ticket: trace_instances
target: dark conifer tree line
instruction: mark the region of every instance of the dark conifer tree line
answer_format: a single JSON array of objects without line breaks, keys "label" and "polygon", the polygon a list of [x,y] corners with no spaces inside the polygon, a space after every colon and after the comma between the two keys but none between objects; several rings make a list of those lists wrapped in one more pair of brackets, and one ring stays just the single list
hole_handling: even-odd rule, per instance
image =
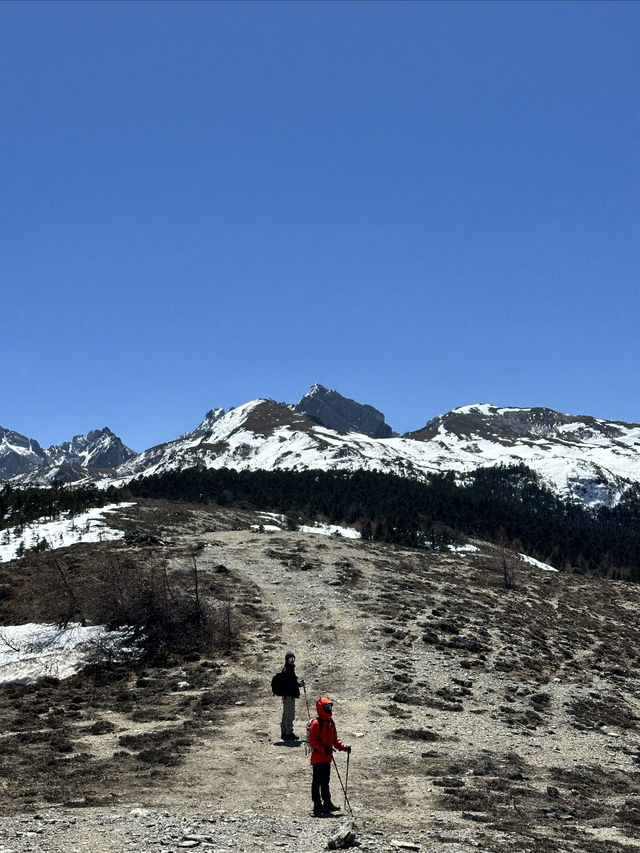
[{"label": "dark conifer tree line", "polygon": [[117,489],[110,487],[104,490],[91,486],[70,488],[61,483],[57,483],[48,488],[32,487],[23,487],[17,488],[7,484],[0,488],[0,529],[25,525],[39,518],[54,519],[64,512],[80,513],[89,508],[119,502],[120,494]]},{"label": "dark conifer tree line", "polygon": [[[138,478],[128,485],[127,496],[207,503],[274,512],[286,515],[292,525],[301,520],[315,520],[355,527],[366,538],[420,548],[441,549],[454,541],[472,537],[508,544],[535,558],[562,569],[640,580],[640,487],[632,487],[616,506],[592,510],[562,499],[542,484],[537,474],[524,466],[482,468],[468,475],[461,484],[451,472],[435,474],[422,481],[373,472],[275,471],[248,471],[191,469]],[[56,484],[49,488],[17,488],[7,485],[0,488],[0,528],[24,525],[38,518],[54,518],[67,510],[75,513],[121,500],[124,492],[114,488],[73,487]]]},{"label": "dark conifer tree line", "polygon": [[591,511],[580,505],[563,500],[542,484],[537,474],[524,466],[482,468],[468,475],[463,484],[458,483],[453,473],[433,474],[425,482],[372,472],[274,471],[248,471],[192,469],[139,478],[129,485],[134,496],[231,505],[281,513],[293,518],[314,519],[356,527],[367,538],[413,546],[439,548],[454,540],[470,536],[511,544],[531,556],[555,567],[640,580],[640,490],[632,488],[618,505]]}]

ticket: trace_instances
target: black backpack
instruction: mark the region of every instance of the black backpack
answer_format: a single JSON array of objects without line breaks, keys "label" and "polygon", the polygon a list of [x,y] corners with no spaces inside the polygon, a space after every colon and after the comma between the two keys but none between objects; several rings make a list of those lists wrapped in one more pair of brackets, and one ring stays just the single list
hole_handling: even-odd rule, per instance
[{"label": "black backpack", "polygon": [[277,696],[285,696],[286,676],[283,671],[279,671],[274,675],[272,679],[271,684],[272,693]]}]

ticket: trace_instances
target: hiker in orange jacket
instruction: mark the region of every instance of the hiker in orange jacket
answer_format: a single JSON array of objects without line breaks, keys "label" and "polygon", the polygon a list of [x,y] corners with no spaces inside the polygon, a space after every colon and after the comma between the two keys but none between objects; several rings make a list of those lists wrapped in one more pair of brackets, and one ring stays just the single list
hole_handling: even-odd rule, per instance
[{"label": "hiker in orange jacket", "polygon": [[312,798],[314,806],[313,815],[318,816],[341,810],[332,803],[330,791],[330,776],[332,757],[334,750],[351,752],[351,747],[346,745],[338,738],[335,724],[332,717],[333,701],[327,697],[321,697],[316,702],[317,717],[310,722],[308,730],[308,738],[309,746],[312,750],[310,762],[312,767]]}]

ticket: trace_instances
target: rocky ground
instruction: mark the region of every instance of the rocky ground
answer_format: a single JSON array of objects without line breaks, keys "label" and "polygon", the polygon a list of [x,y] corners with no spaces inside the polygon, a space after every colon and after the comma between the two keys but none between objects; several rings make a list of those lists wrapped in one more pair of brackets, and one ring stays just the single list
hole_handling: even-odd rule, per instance
[{"label": "rocky ground", "polygon": [[[376,853],[396,849],[556,853],[622,853],[640,848],[640,680],[640,589],[625,583],[543,571],[493,547],[475,542],[476,551],[434,553],[292,531],[260,532],[251,528],[264,520],[252,513],[145,501],[121,513],[120,524],[164,541],[76,546],[60,556],[79,578],[102,559],[163,563],[172,572],[184,571],[195,553],[203,587],[226,608],[228,633],[214,653],[97,667],[65,681],[1,688],[0,851],[175,851],[191,848],[243,851],[321,851],[344,819],[312,819],[309,760],[302,745],[284,745],[279,739],[279,700],[270,694],[270,679],[289,647],[295,651],[311,707],[319,694],[332,696],[339,736],[353,747],[347,785],[361,849]],[[39,596],[47,555],[2,567],[3,622],[45,619],[51,602]],[[304,735],[307,713],[304,696],[298,704],[297,731]],[[333,770],[334,801],[345,801]],[[339,753],[336,766],[346,780],[346,756]]]}]

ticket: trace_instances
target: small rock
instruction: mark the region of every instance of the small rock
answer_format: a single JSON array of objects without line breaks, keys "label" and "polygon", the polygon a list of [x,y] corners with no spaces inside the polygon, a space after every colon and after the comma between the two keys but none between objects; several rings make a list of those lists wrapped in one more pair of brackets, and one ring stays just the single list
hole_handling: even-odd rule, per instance
[{"label": "small rock", "polygon": [[235,703],[236,706],[244,706],[245,704],[245,702],[241,700],[237,701]]},{"label": "small rock", "polygon": [[190,686],[189,682],[185,681],[180,681],[177,686],[179,690],[183,690],[189,688]]},{"label": "small rock", "polygon": [[355,845],[356,841],[356,835],[353,821],[346,821],[330,839],[327,844],[327,849],[331,850],[342,849],[346,849]]}]

